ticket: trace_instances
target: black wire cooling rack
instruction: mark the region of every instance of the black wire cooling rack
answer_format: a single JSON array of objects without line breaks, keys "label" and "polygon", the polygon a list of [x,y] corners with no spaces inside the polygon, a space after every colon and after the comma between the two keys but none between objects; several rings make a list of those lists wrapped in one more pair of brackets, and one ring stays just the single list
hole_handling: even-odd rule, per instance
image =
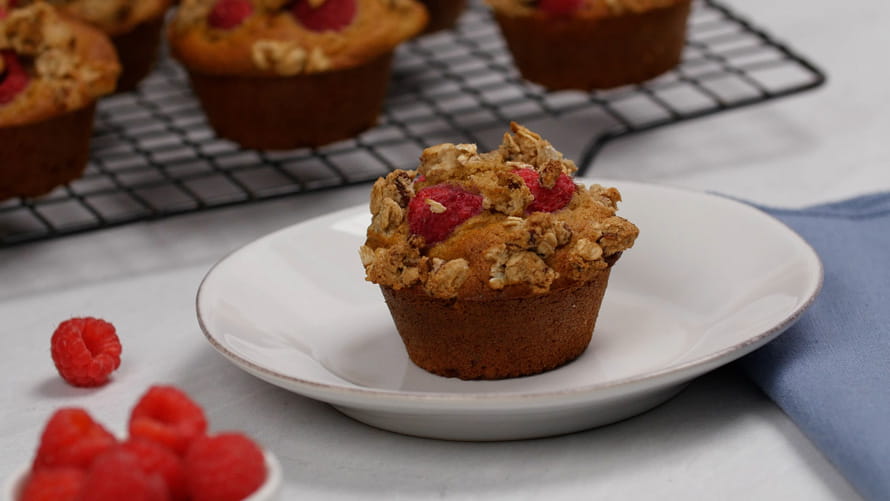
[{"label": "black wire cooling rack", "polygon": [[570,91],[549,93],[520,79],[497,28],[484,6],[475,4],[463,16],[456,30],[419,39],[404,45],[397,52],[391,87],[379,125],[357,137],[318,149],[271,152],[245,150],[214,136],[190,91],[183,71],[166,57],[138,91],[105,99],[100,103],[92,145],[92,158],[84,177],[44,197],[0,202],[0,247],[186,213],[370,181],[396,168],[414,168],[422,148],[445,141],[480,143],[480,149],[492,148],[480,138],[480,131],[505,129],[507,122],[559,117],[577,113],[588,115],[592,137],[576,160],[582,172],[590,167],[603,145],[616,138],[781,97],[820,86],[826,78],[813,64],[721,4],[712,0],[698,0],[694,5],[683,62],[677,69],[646,84],[593,93]]}]

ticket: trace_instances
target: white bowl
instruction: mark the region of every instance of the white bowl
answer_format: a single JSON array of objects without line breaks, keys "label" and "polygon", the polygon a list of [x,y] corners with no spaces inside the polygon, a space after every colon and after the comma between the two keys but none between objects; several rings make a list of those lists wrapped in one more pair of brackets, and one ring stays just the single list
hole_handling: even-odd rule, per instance
[{"label": "white bowl", "polygon": [[[281,465],[274,454],[267,450],[264,450],[264,455],[267,474],[265,483],[256,491],[250,496],[243,501],[278,501],[283,483],[283,477]],[[2,496],[2,501],[17,501],[21,492],[30,469],[30,464],[20,468],[7,478],[3,485]]]}]

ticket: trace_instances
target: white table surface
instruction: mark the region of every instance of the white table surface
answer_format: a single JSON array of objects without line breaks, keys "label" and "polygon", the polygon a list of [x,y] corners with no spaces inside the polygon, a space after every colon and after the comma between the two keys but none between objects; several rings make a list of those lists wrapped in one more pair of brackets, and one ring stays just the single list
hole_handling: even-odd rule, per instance
[{"label": "white table surface", "polygon": [[[200,279],[214,262],[232,250],[268,232],[339,208],[367,201],[368,185],[364,185],[92,233],[0,250],[0,330],[3,342],[0,403],[0,476],[5,477],[31,457],[44,421],[59,406],[83,406],[115,431],[123,432],[127,414],[137,397],[152,383],[176,384],[205,406],[213,430],[240,429],[274,450],[283,463],[286,480],[284,499],[754,499],[813,500],[856,499],[858,495],[785,415],[755,387],[729,367],[700,378],[674,399],[644,415],[610,426],[561,437],[505,443],[459,443],[413,438],[378,430],[349,419],[328,406],[282,390],[251,377],[222,358],[206,343],[195,320],[194,297]],[[890,44],[890,4],[880,0],[851,3],[823,0],[731,0],[732,6],[819,64],[829,75],[829,84],[815,92],[634,137],[611,145],[601,154],[591,175],[667,184],[717,192],[772,205],[794,207],[890,188],[890,127],[887,49]],[[60,320],[79,315],[101,316],[117,325],[124,348],[123,363],[110,385],[90,390],[70,388],[58,376],[49,357],[49,337]],[[570,155],[583,144],[583,136],[558,124],[529,123]]]}]

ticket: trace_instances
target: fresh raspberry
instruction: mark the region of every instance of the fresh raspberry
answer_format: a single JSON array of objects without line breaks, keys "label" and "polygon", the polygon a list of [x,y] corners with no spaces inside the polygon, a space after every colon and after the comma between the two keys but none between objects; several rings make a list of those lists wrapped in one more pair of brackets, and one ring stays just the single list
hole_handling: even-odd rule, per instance
[{"label": "fresh raspberry", "polygon": [[311,0],[297,0],[292,9],[293,15],[307,28],[314,31],[340,31],[352,23],[357,11],[357,0],[324,0],[321,5],[313,6]]},{"label": "fresh raspberry", "polygon": [[459,187],[451,185],[434,185],[420,190],[410,202],[408,208],[408,219],[411,232],[423,236],[427,245],[445,240],[456,227],[471,217],[482,212],[482,196],[468,192]]},{"label": "fresh raspberry", "polygon": [[0,54],[3,60],[2,71],[0,71],[0,106],[10,102],[21,92],[27,87],[30,80],[30,76],[22,65],[16,53],[10,50],[2,50]]},{"label": "fresh raspberry", "polygon": [[51,342],[51,355],[57,369],[62,377],[70,384],[83,387],[98,386],[106,383],[111,372],[120,366],[121,345],[113,325],[103,320],[90,317],[85,318],[73,318],[61,323],[52,335]]},{"label": "fresh raspberry", "polygon": [[210,437],[206,436],[194,441],[185,458],[187,477],[189,492],[193,501],[234,501],[243,499],[255,491],[265,482],[266,471],[263,453],[257,444],[243,434],[231,432]]},{"label": "fresh raspberry", "polygon": [[556,15],[569,15],[576,11],[581,7],[583,0],[540,0],[539,7],[544,11]]},{"label": "fresh raspberry", "polygon": [[116,438],[89,415],[85,410],[78,408],[63,408],[56,411],[50,418],[44,428],[33,465],[35,471],[47,468],[70,467],[86,469],[97,456],[118,444]]},{"label": "fresh raspberry", "polygon": [[136,457],[142,470],[149,474],[157,474],[161,476],[173,501],[183,501],[188,499],[184,465],[183,460],[171,450],[155,442],[140,438],[131,438],[122,444],[122,448]]},{"label": "fresh raspberry", "polygon": [[147,473],[140,468],[139,462],[134,455],[120,448],[116,448],[103,454],[97,458],[87,473],[84,484],[76,501],[169,501],[170,498],[163,480],[160,475]]},{"label": "fresh raspberry", "polygon": [[73,501],[84,483],[86,475],[86,471],[75,468],[52,468],[34,471],[30,474],[20,494],[19,501]]},{"label": "fresh raspberry", "polygon": [[245,19],[251,15],[253,11],[253,7],[249,0],[217,0],[212,9],[208,17],[208,22],[211,27],[225,30],[232,29],[240,25]]},{"label": "fresh raspberry", "polygon": [[514,170],[513,172],[522,178],[534,197],[534,201],[527,207],[527,212],[554,212],[566,206],[571,200],[575,190],[575,186],[571,178],[565,174],[560,174],[552,188],[548,189],[540,185],[540,178],[538,173],[532,169],[528,168]]},{"label": "fresh raspberry", "polygon": [[169,448],[178,454],[183,455],[192,441],[205,434],[207,427],[207,423],[203,410],[182,391],[172,386],[152,386],[137,403],[132,410],[129,423],[129,432],[131,437],[139,437],[154,441]]}]

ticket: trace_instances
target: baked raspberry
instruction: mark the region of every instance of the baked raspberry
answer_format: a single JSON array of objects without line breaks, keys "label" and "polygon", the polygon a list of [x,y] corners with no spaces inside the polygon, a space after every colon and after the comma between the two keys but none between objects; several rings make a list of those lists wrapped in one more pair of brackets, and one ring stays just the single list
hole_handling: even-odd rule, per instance
[{"label": "baked raspberry", "polygon": [[51,342],[51,356],[60,375],[70,384],[83,387],[98,386],[106,383],[111,372],[120,366],[121,345],[113,325],[101,319],[86,317],[84,318],[73,318],[61,323],[52,335]]},{"label": "baked raspberry", "polygon": [[141,438],[131,438],[122,444],[122,448],[133,455],[137,460],[142,470],[149,474],[159,474],[164,481],[171,499],[175,501],[183,501],[188,499],[184,465],[183,460],[171,450],[155,442]]},{"label": "baked raspberry", "polygon": [[217,0],[208,16],[208,22],[211,27],[219,29],[232,29],[240,25],[253,11],[253,6],[249,0]]},{"label": "baked raspberry", "polygon": [[513,172],[522,178],[534,197],[534,201],[527,207],[527,212],[554,212],[566,206],[571,200],[575,190],[575,185],[571,178],[564,173],[560,175],[552,188],[548,189],[540,185],[540,178],[538,173],[532,169],[528,168],[514,170]]},{"label": "baked raspberry", "polygon": [[567,15],[577,11],[581,6],[584,0],[541,0],[539,3],[539,7],[544,11],[556,15]]},{"label": "baked raspberry", "polygon": [[339,31],[351,24],[357,11],[357,0],[325,0],[319,5],[312,5],[317,3],[309,0],[297,0],[292,9],[293,15],[307,28],[314,31]]},{"label": "baked raspberry", "polygon": [[85,410],[78,408],[63,408],[56,411],[50,418],[44,428],[33,465],[35,471],[48,468],[69,467],[86,469],[98,455],[114,447],[117,443],[116,438],[89,415]]},{"label": "baked raspberry", "polygon": [[21,92],[27,87],[30,80],[30,77],[20,61],[16,53],[10,50],[4,50],[0,52],[3,62],[2,69],[0,69],[0,106],[10,102]]},{"label": "baked raspberry", "polygon": [[243,499],[255,491],[265,482],[266,474],[265,462],[261,449],[251,439],[240,433],[222,433],[215,436],[207,436],[197,439],[188,450],[185,460],[189,493],[193,501],[234,501]]},{"label": "baked raspberry", "polygon": [[86,471],[76,468],[53,468],[34,471],[30,474],[21,492],[19,501],[71,501],[75,499],[84,483],[86,475]]},{"label": "baked raspberry", "polygon": [[182,391],[172,386],[152,386],[132,409],[129,424],[130,436],[154,441],[182,455],[193,440],[205,434],[207,427],[207,423],[203,410]]},{"label": "baked raspberry", "polygon": [[446,239],[456,227],[471,217],[481,212],[483,200],[482,196],[468,192],[459,187],[452,185],[435,185],[421,189],[409,203],[408,210],[408,221],[411,232],[424,237],[426,244],[432,244]]},{"label": "baked raspberry", "polygon": [[97,457],[94,463],[88,471],[82,488],[76,501],[166,501],[170,500],[165,484],[160,475],[147,473],[140,468],[139,462],[134,455],[120,448],[115,448]]}]

